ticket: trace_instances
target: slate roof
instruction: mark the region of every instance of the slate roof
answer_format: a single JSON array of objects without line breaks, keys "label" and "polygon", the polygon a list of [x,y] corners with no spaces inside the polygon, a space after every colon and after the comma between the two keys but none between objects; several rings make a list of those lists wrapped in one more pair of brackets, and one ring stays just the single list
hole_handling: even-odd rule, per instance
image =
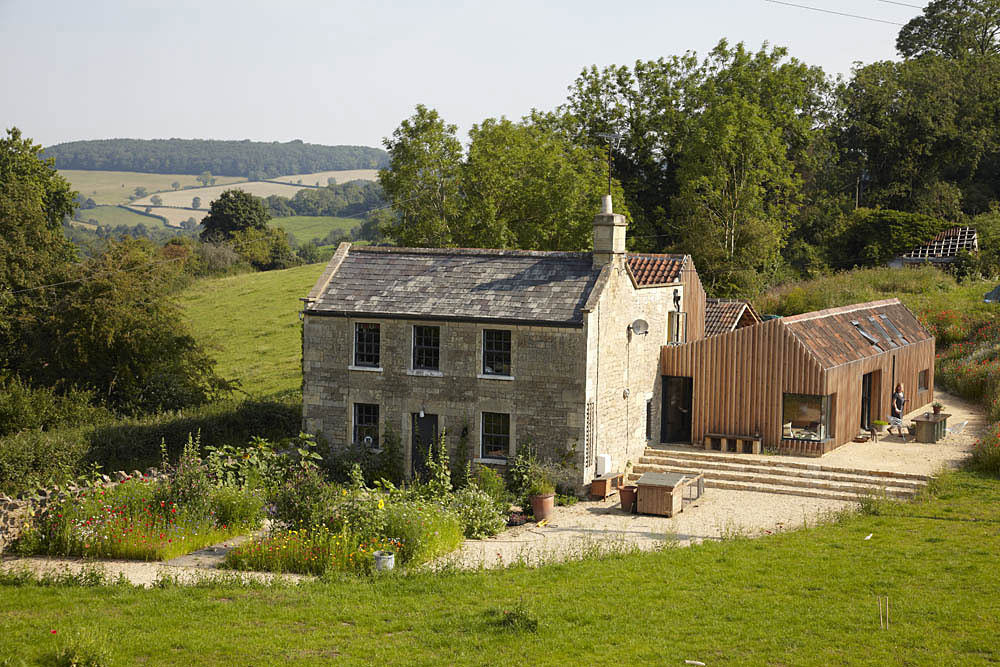
[{"label": "slate roof", "polygon": [[630,253],[627,257],[628,267],[636,285],[645,287],[659,285],[676,283],[680,281],[686,255],[657,254],[647,253]]},{"label": "slate roof", "polygon": [[[793,334],[824,367],[829,368],[878,355],[891,350],[933,339],[908,308],[901,304],[897,298],[807,313],[775,320]],[[875,343],[864,335],[871,336]]]},{"label": "slate roof", "polygon": [[710,298],[706,299],[705,323],[705,336],[713,336],[734,330],[745,312],[749,312],[754,321],[759,323],[761,319],[749,303],[744,301]]},{"label": "slate roof", "polygon": [[594,268],[591,253],[468,249],[434,249],[359,247],[342,244],[307,301],[305,309],[309,314],[348,315],[418,319],[487,321],[575,326],[583,324],[583,307],[601,271]]},{"label": "slate roof", "polygon": [[978,238],[976,229],[969,227],[954,227],[940,233],[930,242],[914,249],[902,255],[904,259],[913,260],[954,259],[960,251],[976,252],[978,248]]}]

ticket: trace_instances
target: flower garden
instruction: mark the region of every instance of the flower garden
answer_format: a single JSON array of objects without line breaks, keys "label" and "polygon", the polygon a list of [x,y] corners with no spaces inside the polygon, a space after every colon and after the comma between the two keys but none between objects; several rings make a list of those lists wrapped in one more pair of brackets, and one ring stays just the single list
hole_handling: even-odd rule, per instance
[{"label": "flower garden", "polygon": [[[473,474],[470,465],[451,467],[443,438],[428,454],[426,478],[405,483],[367,476],[359,462],[338,466],[322,459],[310,437],[303,435],[278,447],[264,439],[255,439],[245,448],[204,448],[205,457],[197,439],[191,439],[175,466],[164,459],[161,469],[150,475],[129,477],[112,486],[96,482],[45,506],[34,518],[15,546],[21,555],[73,556],[99,559],[168,560],[239,535],[257,534],[228,553],[222,567],[230,569],[318,575],[339,572],[367,575],[373,571],[376,552],[394,553],[397,564],[414,567],[457,549],[465,538],[482,538],[496,534],[507,527],[512,501],[522,496],[531,480],[531,474],[516,476],[511,488],[496,472],[484,467]],[[536,465],[526,453],[511,465],[514,470],[531,471]],[[336,482],[337,470],[345,471]]]}]

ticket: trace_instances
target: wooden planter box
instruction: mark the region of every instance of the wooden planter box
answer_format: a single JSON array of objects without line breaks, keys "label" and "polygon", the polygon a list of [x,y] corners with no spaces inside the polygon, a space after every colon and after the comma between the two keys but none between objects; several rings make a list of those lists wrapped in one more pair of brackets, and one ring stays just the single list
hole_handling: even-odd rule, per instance
[{"label": "wooden planter box", "polygon": [[637,483],[638,490],[637,499],[637,512],[641,514],[651,514],[671,517],[683,510],[684,491],[687,487],[697,487],[699,498],[703,489],[703,474],[687,475],[679,473],[644,473]]}]

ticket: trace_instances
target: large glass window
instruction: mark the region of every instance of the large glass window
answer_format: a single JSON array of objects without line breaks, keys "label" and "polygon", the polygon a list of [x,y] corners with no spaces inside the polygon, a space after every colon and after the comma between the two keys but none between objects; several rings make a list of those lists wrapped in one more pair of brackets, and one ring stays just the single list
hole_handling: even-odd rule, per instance
[{"label": "large glass window", "polygon": [[379,450],[379,404],[372,404],[354,403],[354,410],[353,437],[355,443],[361,444],[370,450]]},{"label": "large glass window", "polygon": [[355,366],[378,368],[380,364],[380,325],[376,323],[355,323],[355,338],[354,361]]},{"label": "large glass window", "polygon": [[481,457],[485,459],[506,459],[508,454],[510,441],[510,415],[506,413],[500,413],[482,412]]},{"label": "large glass window", "polygon": [[486,329],[483,333],[483,375],[490,375],[511,376],[511,332],[507,330],[492,330]]},{"label": "large glass window", "polygon": [[440,328],[436,326],[413,326],[413,370],[439,370],[440,358]]},{"label": "large glass window", "polygon": [[821,441],[831,437],[829,426],[830,418],[830,396],[795,394],[785,393],[783,397],[783,437],[790,439]]}]

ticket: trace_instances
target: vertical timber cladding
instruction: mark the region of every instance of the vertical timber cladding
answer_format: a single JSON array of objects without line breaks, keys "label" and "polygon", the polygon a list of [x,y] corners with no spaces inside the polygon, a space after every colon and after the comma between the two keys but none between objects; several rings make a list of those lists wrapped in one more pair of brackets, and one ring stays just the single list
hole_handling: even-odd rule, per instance
[{"label": "vertical timber cladding", "polygon": [[687,339],[691,341],[698,340],[704,337],[705,325],[706,294],[692,260],[690,256],[686,256],[683,266],[680,279],[683,289],[683,297],[682,310],[688,313],[687,317],[688,325]]},{"label": "vertical timber cladding", "polygon": [[702,442],[706,433],[720,433],[738,435],[761,434],[765,446],[777,448],[780,444],[782,399],[783,392],[821,394],[825,383],[824,371],[798,341],[786,331],[778,320],[695,341],[686,345],[664,346],[661,352],[661,374],[693,378],[692,439],[695,444]]}]

